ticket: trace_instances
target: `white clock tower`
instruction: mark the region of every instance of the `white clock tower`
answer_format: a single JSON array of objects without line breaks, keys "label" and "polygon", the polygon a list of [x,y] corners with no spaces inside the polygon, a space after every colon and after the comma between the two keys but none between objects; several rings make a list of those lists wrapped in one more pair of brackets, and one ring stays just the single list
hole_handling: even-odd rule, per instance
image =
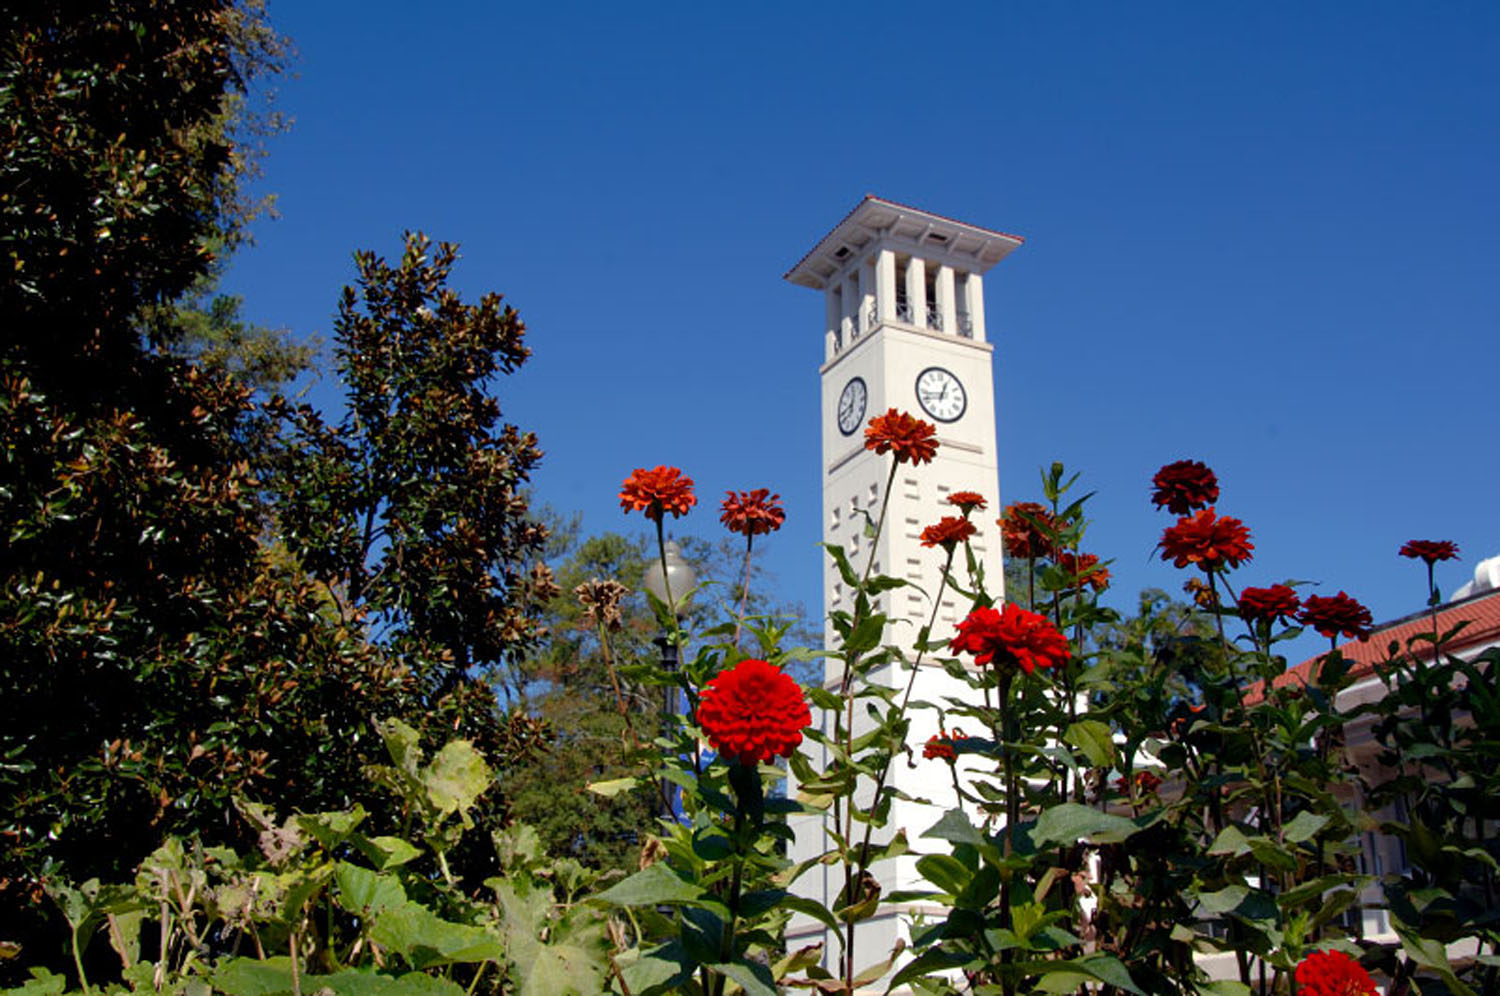
[{"label": "white clock tower", "polygon": [[[785,276],[790,282],[824,292],[826,312],[822,394],[823,535],[825,542],[842,546],[859,572],[870,555],[862,511],[877,516],[892,457],[865,451],[863,430],[870,417],[894,407],[936,424],[940,447],[932,464],[901,466],[895,478],[883,532],[874,551],[874,571],[910,580],[929,594],[936,591],[944,552],[919,544],[923,528],[959,511],[944,501],[952,491],[976,491],[988,501],[988,511],[972,516],[979,531],[972,544],[984,566],[988,590],[999,601],[1003,582],[1002,550],[995,519],[1000,513],[991,343],[987,340],[982,275],[1021,244],[1023,240],[868,195]],[[921,745],[938,730],[935,712],[923,711],[911,716],[915,763],[897,758],[887,782],[920,802],[896,801],[886,834],[903,828],[912,844],[955,801],[945,763],[921,760]],[[861,923],[856,931],[856,965],[865,966],[887,959],[911,914],[942,915],[940,910],[882,908],[881,916]],[[904,587],[882,596],[890,623],[884,641],[910,646],[933,610],[927,594]],[[800,816],[793,819],[792,860],[801,860],[828,850],[824,816]],[[824,941],[825,963],[832,970],[838,964],[839,940],[816,921],[798,916],[789,929],[789,948]],[[806,872],[796,890],[832,907],[844,882],[839,866],[821,866]],[[885,893],[923,887],[912,857],[878,863],[873,870]],[[937,703],[967,691],[938,668],[923,668],[912,697]],[[852,609],[851,598],[832,562],[824,558],[825,612]],[[943,598],[932,636],[948,635],[965,608],[950,594]],[[886,667],[872,678],[903,689],[910,673]],[[824,681],[835,688],[841,676],[830,663]]]}]

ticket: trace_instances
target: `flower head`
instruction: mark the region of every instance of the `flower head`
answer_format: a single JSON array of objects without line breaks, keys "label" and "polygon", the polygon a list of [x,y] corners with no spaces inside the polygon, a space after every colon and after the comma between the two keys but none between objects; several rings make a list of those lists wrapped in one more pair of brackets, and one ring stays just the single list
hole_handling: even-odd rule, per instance
[{"label": "flower head", "polygon": [[945,551],[951,551],[960,543],[965,542],[977,532],[976,527],[966,518],[951,516],[945,516],[936,524],[925,527],[921,535],[921,542],[924,547],[942,546]]},{"label": "flower head", "polygon": [[1098,556],[1091,554],[1078,554],[1064,551],[1057,554],[1056,565],[1069,576],[1071,588],[1081,591],[1085,587],[1090,587],[1096,592],[1101,591],[1110,584],[1110,572],[1108,568],[1100,565]]},{"label": "flower head", "polygon": [[[1153,794],[1164,782],[1160,776],[1149,770],[1141,770],[1134,773],[1133,778],[1137,795]],[[1128,794],[1128,785],[1126,777],[1122,775],[1115,780],[1115,788],[1123,794]]]},{"label": "flower head", "polygon": [[772,494],[764,487],[747,492],[727,491],[721,506],[721,521],[730,531],[749,536],[765,534],[778,530],[785,520],[785,513],[781,506],[779,494]]},{"label": "flower head", "polygon": [[1164,531],[1160,544],[1162,560],[1172,560],[1178,569],[1194,563],[1209,571],[1226,564],[1231,567],[1237,567],[1243,562],[1252,559],[1253,546],[1248,529],[1240,519],[1217,515],[1211,506],[1191,516],[1185,516]]},{"label": "flower head", "polygon": [[1400,556],[1422,560],[1431,567],[1435,562],[1456,559],[1458,555],[1458,546],[1451,541],[1412,540],[1405,543],[1399,551]]},{"label": "flower head", "polygon": [[1373,623],[1370,610],[1342,591],[1333,596],[1308,596],[1304,601],[1298,618],[1303,624],[1311,626],[1325,637],[1333,638],[1340,634],[1366,642],[1369,638]]},{"label": "flower head", "polygon": [[894,452],[897,462],[909,462],[916,464],[932,461],[937,449],[936,430],[934,425],[916,418],[907,413],[891,408],[885,414],[872,417],[869,421],[865,434],[865,448],[879,454]]},{"label": "flower head", "polygon": [[584,621],[591,625],[602,625],[610,631],[618,631],[624,623],[618,604],[629,589],[617,581],[594,578],[575,587],[574,594],[585,607]]},{"label": "flower head", "polygon": [[1296,618],[1300,605],[1300,600],[1294,589],[1285,584],[1277,584],[1267,588],[1246,587],[1241,591],[1239,599],[1239,612],[1242,619],[1251,626],[1261,622],[1274,623],[1279,621],[1286,625]]},{"label": "flower head", "polygon": [[996,522],[1001,528],[1006,553],[1013,557],[1027,559],[1049,557],[1053,551],[1053,535],[1057,525],[1051,513],[1043,506],[1034,502],[1017,502],[1006,506],[1001,518]]},{"label": "flower head", "polygon": [[1204,508],[1214,504],[1220,495],[1216,474],[1201,461],[1181,460],[1166,465],[1159,469],[1152,479],[1154,490],[1152,501],[1158,507],[1164,507],[1175,515],[1183,516],[1194,510]]},{"label": "flower head", "polygon": [[1206,612],[1215,612],[1220,605],[1220,599],[1216,589],[1197,576],[1191,576],[1183,583],[1183,589],[1186,594],[1190,595],[1198,608]]},{"label": "flower head", "polygon": [[949,642],[952,652],[967,652],[975,655],[975,665],[1014,666],[1029,674],[1037,668],[1059,667],[1066,664],[1070,656],[1067,639],[1044,617],[1007,603],[1001,611],[991,608],[977,608],[957,625],[958,634]]},{"label": "flower head", "polygon": [[956,751],[952,742],[952,736],[941,732],[929,738],[924,746],[923,753],[924,759],[934,759],[941,758],[951,763],[956,760]]},{"label": "flower head", "polygon": [[621,507],[626,512],[641,510],[652,521],[661,522],[665,511],[676,517],[685,514],[698,502],[692,490],[694,482],[675,467],[658,466],[653,469],[638,468],[623,482],[620,494]]},{"label": "flower head", "polygon": [[968,491],[958,491],[950,494],[946,500],[948,504],[959,508],[966,517],[972,510],[984,510],[987,504],[985,498],[976,492]]},{"label": "flower head", "polygon": [[765,660],[747,659],[715,676],[702,691],[696,719],[708,740],[721,755],[747,765],[768,761],[775,756],[790,756],[803,739],[801,731],[811,724],[811,714],[802,690],[796,681]]},{"label": "flower head", "polygon": [[1376,996],[1378,991],[1371,976],[1355,959],[1340,951],[1321,951],[1311,953],[1295,968],[1295,977],[1299,992],[1305,996]]}]

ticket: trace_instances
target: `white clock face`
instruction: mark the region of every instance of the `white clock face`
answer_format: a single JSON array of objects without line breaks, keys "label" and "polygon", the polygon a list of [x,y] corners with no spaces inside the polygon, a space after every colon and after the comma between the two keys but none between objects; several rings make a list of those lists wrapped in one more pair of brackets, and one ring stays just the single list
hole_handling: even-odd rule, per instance
[{"label": "white clock face", "polygon": [[966,393],[964,387],[955,375],[941,367],[929,367],[920,373],[915,384],[919,404],[925,413],[940,422],[954,422],[962,416],[966,409]]},{"label": "white clock face", "polygon": [[867,402],[867,390],[865,382],[860,377],[854,377],[846,384],[840,396],[837,415],[838,427],[843,435],[851,435],[859,428],[863,421]]}]

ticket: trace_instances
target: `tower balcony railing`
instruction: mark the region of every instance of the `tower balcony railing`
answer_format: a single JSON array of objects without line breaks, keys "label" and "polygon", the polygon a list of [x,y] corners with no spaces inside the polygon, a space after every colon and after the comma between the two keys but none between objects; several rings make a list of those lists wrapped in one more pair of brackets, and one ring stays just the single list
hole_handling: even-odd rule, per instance
[{"label": "tower balcony railing", "polygon": [[929,304],[927,311],[927,327],[932,330],[937,331],[944,331],[942,312],[934,305]]},{"label": "tower balcony railing", "polygon": [[905,301],[898,301],[896,305],[896,320],[909,325],[913,323],[913,311],[909,302]]},{"label": "tower balcony railing", "polygon": [[957,333],[962,337],[969,338],[973,338],[974,334],[974,329],[972,317],[968,312],[957,312]]}]

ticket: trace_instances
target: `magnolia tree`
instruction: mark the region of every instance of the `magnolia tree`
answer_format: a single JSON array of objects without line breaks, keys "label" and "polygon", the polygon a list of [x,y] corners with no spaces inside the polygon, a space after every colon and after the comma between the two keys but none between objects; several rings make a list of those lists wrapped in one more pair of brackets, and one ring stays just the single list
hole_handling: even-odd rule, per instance
[{"label": "magnolia tree", "polygon": [[[691,634],[671,609],[685,592],[651,602],[681,666],[624,663],[610,650],[625,586],[605,577],[578,586],[624,718],[617,763],[635,774],[591,786],[601,796],[642,789],[656,796],[660,815],[642,842],[638,872],[611,881],[568,860],[547,862],[524,827],[494,836],[497,873],[475,894],[445,862],[480,808],[492,775],[461,740],[426,759],[406,727],[382,724],[393,765],[371,773],[401,799],[401,827],[371,827],[364,811],[278,818],[247,803],[242,809],[263,828],[259,857],[169,844],[146,863],[134,887],[58,887],[82,984],[86,941],[104,925],[134,988],[213,987],[241,995],[307,991],[758,996],[781,992],[1068,993],[1246,996],[1253,990],[1343,996],[1377,991],[1467,994],[1496,991],[1500,961],[1494,800],[1500,793],[1500,697],[1493,686],[1500,650],[1463,660],[1448,651],[1461,627],[1441,631],[1433,569],[1458,553],[1448,541],[1411,541],[1400,553],[1425,564],[1433,627],[1376,666],[1386,693],[1346,709],[1352,669],[1335,642],[1370,635],[1371,614],[1348,594],[1306,595],[1296,583],[1244,584],[1254,549],[1246,524],[1218,511],[1219,481],[1203,463],[1179,460],[1156,473],[1151,500],[1173,518],[1158,540],[1160,556],[1186,572],[1195,611],[1125,621],[1097,600],[1110,583],[1109,562],[1084,549],[1087,503],[1058,464],[1043,475],[1041,501],[1009,505],[997,521],[1011,561],[1024,567],[1014,605],[993,596],[972,543],[988,497],[959,491],[922,539],[933,552],[932,605],[955,593],[968,606],[954,633],[937,639],[934,614],[909,646],[890,642],[881,596],[909,584],[827,548],[853,598],[830,618],[829,683],[803,688],[785,669],[820,654],[782,645],[782,629],[745,613]],[[647,517],[665,568],[665,524],[697,506],[692,481],[674,466],[634,470],[619,492],[623,510]],[[929,826],[891,827],[894,764],[928,764],[956,802]],[[937,452],[935,427],[893,409],[868,423],[866,447],[913,471]],[[762,489],[728,493],[720,521],[745,539],[746,578],[756,542],[785,521],[778,495]],[[912,920],[909,946],[870,955],[868,922],[888,907],[946,910]],[[1286,683],[1278,646],[1307,627],[1331,639],[1309,681]],[[1361,838],[1372,833],[1401,841],[1409,866],[1383,873],[1359,864]],[[821,816],[825,847],[806,861],[787,858],[790,815]],[[910,855],[926,886],[887,894],[871,871],[877,861]],[[937,702],[914,697],[916,672],[939,667],[967,689]],[[786,924],[799,913],[827,927],[828,946],[786,949]],[[1367,723],[1381,763],[1358,768],[1344,742],[1352,721]],[[796,881],[818,867],[840,886],[831,904],[797,894]],[[683,708],[650,718],[624,704],[671,690]],[[913,743],[913,716],[935,711],[939,735]],[[61,992],[67,980],[40,972],[30,991]],[[154,917],[162,947],[154,958],[139,944]],[[908,677],[893,687],[870,676],[891,666]],[[809,740],[829,762],[816,768],[800,747]],[[1389,931],[1365,935],[1371,906]],[[791,765],[796,796],[779,791]],[[884,503],[869,530],[885,528]]]}]

